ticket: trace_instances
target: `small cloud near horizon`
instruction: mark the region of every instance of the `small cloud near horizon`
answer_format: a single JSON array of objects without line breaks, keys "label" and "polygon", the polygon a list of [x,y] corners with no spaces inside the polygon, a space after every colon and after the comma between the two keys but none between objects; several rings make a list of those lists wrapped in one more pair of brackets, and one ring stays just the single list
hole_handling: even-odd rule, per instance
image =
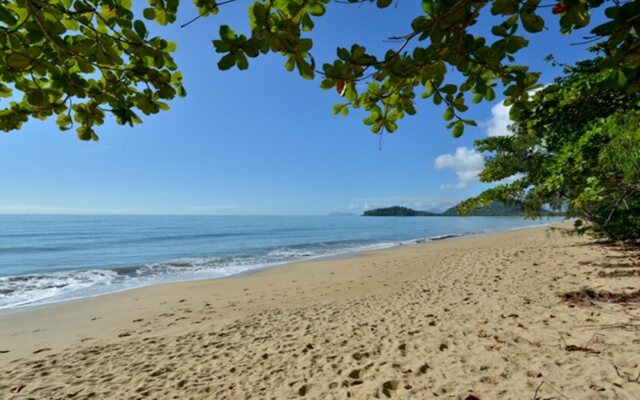
[{"label": "small cloud near horizon", "polygon": [[185,210],[198,211],[226,211],[240,209],[241,207],[237,205],[199,205],[197,206],[185,206],[181,207]]},{"label": "small cloud near horizon", "polygon": [[4,205],[0,204],[0,214],[67,214],[90,213],[95,212],[95,210],[82,209],[42,205],[26,204],[6,204]]}]

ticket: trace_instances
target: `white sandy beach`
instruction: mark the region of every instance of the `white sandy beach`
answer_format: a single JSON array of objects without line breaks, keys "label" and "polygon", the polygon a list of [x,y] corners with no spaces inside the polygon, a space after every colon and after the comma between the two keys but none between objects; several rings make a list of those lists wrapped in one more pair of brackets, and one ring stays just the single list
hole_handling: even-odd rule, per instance
[{"label": "white sandy beach", "polygon": [[0,315],[0,399],[471,399],[640,399],[640,308],[609,304],[569,306],[559,295],[585,287],[630,292],[640,288],[640,276],[604,277],[601,272],[639,269],[637,254],[595,244],[591,239],[563,236],[560,229],[538,228],[395,248],[344,259],[316,261],[271,268],[241,277],[158,285],[79,301]]}]

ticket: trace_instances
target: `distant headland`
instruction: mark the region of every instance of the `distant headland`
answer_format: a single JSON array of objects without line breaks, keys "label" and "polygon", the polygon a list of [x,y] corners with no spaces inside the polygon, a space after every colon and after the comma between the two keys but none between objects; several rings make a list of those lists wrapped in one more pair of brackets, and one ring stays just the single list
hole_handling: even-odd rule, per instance
[{"label": "distant headland", "polygon": [[[397,206],[391,206],[393,207],[379,208],[365,211],[362,215],[365,216],[407,216],[411,217],[418,216],[462,216],[458,212],[455,205],[441,213],[415,210],[407,207]],[[523,210],[518,205],[507,205],[503,203],[495,202],[488,206],[480,207],[464,216],[524,216]],[[545,210],[541,215],[560,215]]]}]

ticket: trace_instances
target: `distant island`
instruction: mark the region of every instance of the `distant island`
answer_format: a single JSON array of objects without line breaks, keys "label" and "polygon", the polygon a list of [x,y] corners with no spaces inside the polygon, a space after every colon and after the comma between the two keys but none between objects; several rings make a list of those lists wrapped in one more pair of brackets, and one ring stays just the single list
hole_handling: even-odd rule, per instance
[{"label": "distant island", "polygon": [[362,216],[434,216],[441,215],[436,213],[425,211],[419,211],[411,209],[406,207],[398,206],[392,206],[394,207],[380,208],[365,211]]},{"label": "distant island", "polygon": [[[410,208],[399,206],[392,206],[392,207],[372,209],[364,212],[362,216],[407,216],[411,217],[416,216],[462,216],[457,212],[456,205],[440,213],[425,211],[414,210]],[[503,203],[495,202],[488,206],[480,207],[465,216],[523,216],[523,211],[518,205],[507,205]],[[541,215],[549,215],[554,214],[544,210]]]}]

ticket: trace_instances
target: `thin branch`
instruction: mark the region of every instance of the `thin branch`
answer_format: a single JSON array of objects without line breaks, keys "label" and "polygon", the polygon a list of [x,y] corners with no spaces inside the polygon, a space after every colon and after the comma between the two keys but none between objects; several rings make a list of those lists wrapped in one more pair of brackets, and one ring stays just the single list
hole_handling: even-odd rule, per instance
[{"label": "thin branch", "polygon": [[538,393],[541,387],[545,382],[543,381],[541,381],[539,385],[536,388],[532,400],[537,400],[538,398]]},{"label": "thin branch", "polygon": [[[180,28],[184,28],[198,20],[206,15],[200,14],[180,26]],[[217,7],[237,1],[238,0],[227,0],[216,3],[215,2],[215,7]]]}]

